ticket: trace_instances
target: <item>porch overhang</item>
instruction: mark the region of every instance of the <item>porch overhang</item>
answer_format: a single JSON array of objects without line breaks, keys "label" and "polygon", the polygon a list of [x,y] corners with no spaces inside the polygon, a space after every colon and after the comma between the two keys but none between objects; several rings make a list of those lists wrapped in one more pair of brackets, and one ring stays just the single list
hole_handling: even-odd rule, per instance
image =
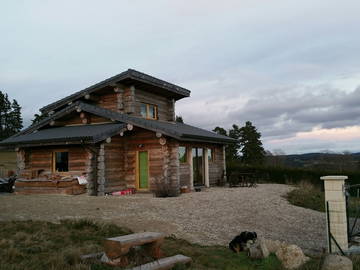
[{"label": "porch overhang", "polygon": [[116,134],[125,130],[126,130],[126,124],[122,123],[115,123],[111,124],[98,124],[90,125],[70,126],[58,127],[43,129],[30,133],[11,137],[1,142],[0,143],[1,146],[21,146],[25,147],[32,146],[57,145],[70,144],[93,144],[104,140],[115,135]]}]

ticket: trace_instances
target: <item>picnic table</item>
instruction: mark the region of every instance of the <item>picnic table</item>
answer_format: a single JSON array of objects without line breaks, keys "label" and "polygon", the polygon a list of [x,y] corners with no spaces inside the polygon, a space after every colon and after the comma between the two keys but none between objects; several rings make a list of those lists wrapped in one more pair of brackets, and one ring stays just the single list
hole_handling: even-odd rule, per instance
[{"label": "picnic table", "polygon": [[257,186],[256,181],[257,183],[257,178],[256,173],[248,172],[235,172],[237,173],[232,173],[229,178],[229,183],[230,187],[255,187]]}]

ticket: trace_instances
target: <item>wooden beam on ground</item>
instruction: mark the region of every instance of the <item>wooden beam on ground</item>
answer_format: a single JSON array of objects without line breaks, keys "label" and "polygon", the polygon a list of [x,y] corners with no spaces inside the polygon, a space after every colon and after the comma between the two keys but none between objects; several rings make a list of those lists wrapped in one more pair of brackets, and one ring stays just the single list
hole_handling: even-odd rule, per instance
[{"label": "wooden beam on ground", "polygon": [[177,264],[187,264],[185,265],[191,264],[192,260],[191,258],[180,254],[170,257],[163,258],[156,261],[132,268],[129,270],[166,270],[171,269]]}]

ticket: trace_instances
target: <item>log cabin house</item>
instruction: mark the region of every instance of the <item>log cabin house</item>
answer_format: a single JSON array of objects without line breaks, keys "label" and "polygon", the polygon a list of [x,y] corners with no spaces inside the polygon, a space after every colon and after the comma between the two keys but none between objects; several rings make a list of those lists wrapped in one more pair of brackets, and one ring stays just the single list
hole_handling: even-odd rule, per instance
[{"label": "log cabin house", "polygon": [[177,192],[185,185],[191,190],[196,186],[212,186],[225,177],[225,145],[235,141],[231,138],[175,121],[175,102],[190,95],[190,91],[175,85],[134,70],[130,69],[122,73],[105,80],[44,107],[40,111],[48,117],[0,143],[0,146],[13,146],[17,151],[17,172],[19,179],[16,183],[16,192],[21,193],[58,193],[75,194],[84,192],[85,188],[77,184],[77,177],[82,176],[87,180],[86,189],[89,195],[100,195],[129,188],[144,191],[153,191],[165,185]]}]

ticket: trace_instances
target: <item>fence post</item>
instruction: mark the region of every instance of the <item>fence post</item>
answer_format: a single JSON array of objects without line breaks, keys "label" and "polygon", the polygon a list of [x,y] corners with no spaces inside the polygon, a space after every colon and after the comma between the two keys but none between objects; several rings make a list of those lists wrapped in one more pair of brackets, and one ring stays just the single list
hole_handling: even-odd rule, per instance
[{"label": "fence post", "polygon": [[338,244],[343,251],[348,250],[348,240],[346,207],[345,180],[349,178],[346,176],[324,176],[319,179],[324,180],[325,200],[325,205],[328,211],[328,215],[326,215],[327,223],[328,249],[329,252],[338,252],[339,250],[333,240],[328,240],[332,238],[330,238],[330,233],[335,239]]}]

